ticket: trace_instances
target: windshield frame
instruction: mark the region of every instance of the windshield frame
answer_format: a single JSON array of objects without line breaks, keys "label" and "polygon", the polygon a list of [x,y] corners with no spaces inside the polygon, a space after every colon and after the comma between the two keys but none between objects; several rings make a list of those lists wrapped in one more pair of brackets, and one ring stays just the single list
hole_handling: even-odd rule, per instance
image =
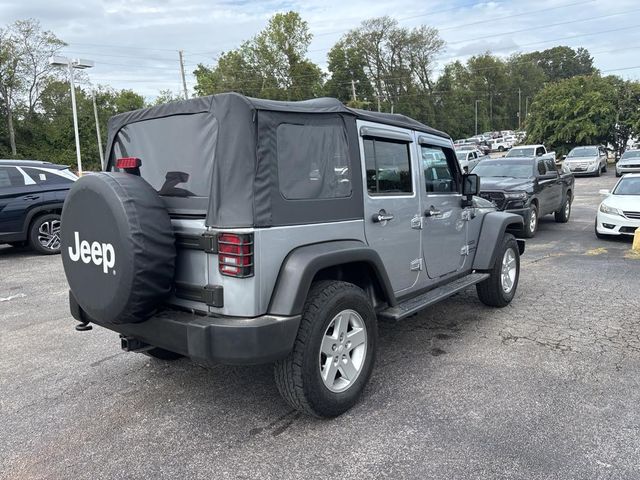
[{"label": "windshield frame", "polygon": [[[611,193],[612,195],[623,196],[640,196],[640,177],[622,177],[615,186]],[[627,183],[632,182],[638,185],[638,193],[619,193],[618,191],[621,185],[626,182]]]},{"label": "windshield frame", "polygon": [[[535,148],[531,147],[515,147],[510,150],[505,156],[505,158],[521,157],[530,158],[534,158],[535,156]],[[522,154],[512,153],[515,152],[519,152],[522,151],[530,151],[531,153],[530,155],[526,154]]]},{"label": "windshield frame", "polygon": [[[534,169],[531,163],[522,161],[521,162],[505,161],[499,160],[501,161],[485,161],[481,162],[473,169],[473,173],[477,174],[481,177],[508,178],[529,179],[535,176]],[[529,169],[529,174],[526,176],[502,175],[491,175],[483,174],[482,170],[493,166],[502,168],[515,167],[525,167]],[[476,171],[480,168],[480,172]]]},{"label": "windshield frame", "polygon": [[[574,147],[569,153],[566,158],[577,158],[594,157],[599,155],[599,150],[597,146],[580,146],[578,147]],[[585,149],[590,149],[594,151],[592,153],[580,154],[576,154],[574,155],[573,153],[578,150],[587,150]]]}]

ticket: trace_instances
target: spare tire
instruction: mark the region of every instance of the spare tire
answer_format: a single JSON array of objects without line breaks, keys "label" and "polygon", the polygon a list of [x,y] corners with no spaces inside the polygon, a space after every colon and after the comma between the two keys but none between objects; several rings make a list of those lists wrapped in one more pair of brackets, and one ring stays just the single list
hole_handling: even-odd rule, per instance
[{"label": "spare tire", "polygon": [[171,292],[175,268],[176,253],[174,236],[169,215],[162,201],[154,189],[143,178],[127,173],[98,173],[82,177],[73,186],[66,197],[61,220],[61,249],[64,269],[73,296],[90,319],[100,323],[122,324],[144,321],[155,311],[159,303]]}]

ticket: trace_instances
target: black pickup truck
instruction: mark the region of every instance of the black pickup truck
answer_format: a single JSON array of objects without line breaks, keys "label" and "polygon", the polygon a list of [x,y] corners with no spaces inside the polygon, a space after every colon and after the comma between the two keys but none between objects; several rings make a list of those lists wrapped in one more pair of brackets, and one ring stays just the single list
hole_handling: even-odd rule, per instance
[{"label": "black pickup truck", "polygon": [[522,236],[529,238],[533,237],[537,231],[539,217],[545,215],[554,213],[556,222],[566,223],[569,219],[574,192],[574,178],[571,173],[559,172],[552,158],[535,158],[503,158],[483,161],[474,168],[473,173],[481,177],[480,196],[494,203],[499,210],[518,214],[524,217]]}]

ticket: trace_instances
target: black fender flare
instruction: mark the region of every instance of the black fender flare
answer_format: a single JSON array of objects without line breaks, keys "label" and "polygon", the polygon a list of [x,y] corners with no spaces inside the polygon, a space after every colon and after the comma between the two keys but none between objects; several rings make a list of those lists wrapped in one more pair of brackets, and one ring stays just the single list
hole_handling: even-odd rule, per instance
[{"label": "black fender flare", "polygon": [[62,211],[63,206],[63,202],[42,205],[35,207],[28,211],[24,222],[22,231],[23,235],[27,235],[31,223],[35,217],[43,213],[48,213],[54,211]]},{"label": "black fender flare", "polygon": [[[515,214],[503,212],[491,212],[484,215],[473,264],[473,270],[488,270],[493,267],[501,241],[507,229],[518,230],[523,227],[524,221],[522,216]],[[524,253],[525,241],[518,239],[519,250],[520,254]]]},{"label": "black fender flare", "polygon": [[299,247],[291,251],[285,259],[278,275],[267,313],[274,315],[280,315],[284,316],[301,314],[308,293],[313,279],[317,273],[325,268],[357,262],[367,264],[372,270],[386,300],[389,305],[395,305],[396,301],[386,270],[377,252],[359,240],[344,240],[319,243]]}]

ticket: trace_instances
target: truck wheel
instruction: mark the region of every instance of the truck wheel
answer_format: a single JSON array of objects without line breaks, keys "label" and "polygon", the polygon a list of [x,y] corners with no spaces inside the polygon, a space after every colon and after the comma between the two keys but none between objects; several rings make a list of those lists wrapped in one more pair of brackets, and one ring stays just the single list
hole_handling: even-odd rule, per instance
[{"label": "truck wheel", "polygon": [[562,205],[561,209],[555,212],[555,221],[559,223],[564,223],[568,222],[571,212],[571,200],[568,194],[567,194],[565,199]]},{"label": "truck wheel", "polygon": [[60,239],[60,215],[56,214],[47,214],[36,218],[31,224],[29,231],[29,244],[32,249],[39,253],[47,255],[56,254],[60,253],[61,240]]},{"label": "truck wheel", "polygon": [[350,409],[358,400],[373,370],[377,345],[377,324],[374,310],[363,290],[352,284],[339,281],[319,281],[312,285],[304,307],[301,323],[293,349],[289,356],[275,364],[274,373],[276,384],[281,395],[292,407],[317,417],[335,417]]},{"label": "truck wheel", "polygon": [[504,152],[505,148],[503,146],[499,146],[498,149],[499,152]]},{"label": "truck wheel", "polygon": [[171,360],[176,360],[183,357],[183,356],[177,353],[157,347],[155,347],[150,349],[143,352],[147,356],[162,360],[173,361]]},{"label": "truck wheel", "polygon": [[494,265],[490,272],[490,277],[476,285],[477,294],[481,302],[488,306],[499,307],[503,307],[509,304],[515,295],[519,279],[520,261],[518,245],[512,234],[505,234],[503,238],[501,247],[498,251]]},{"label": "truck wheel", "polygon": [[538,216],[538,209],[536,205],[532,204],[530,208],[529,216],[525,220],[523,230],[523,236],[526,238],[530,238],[534,237],[537,230],[539,217]]}]

